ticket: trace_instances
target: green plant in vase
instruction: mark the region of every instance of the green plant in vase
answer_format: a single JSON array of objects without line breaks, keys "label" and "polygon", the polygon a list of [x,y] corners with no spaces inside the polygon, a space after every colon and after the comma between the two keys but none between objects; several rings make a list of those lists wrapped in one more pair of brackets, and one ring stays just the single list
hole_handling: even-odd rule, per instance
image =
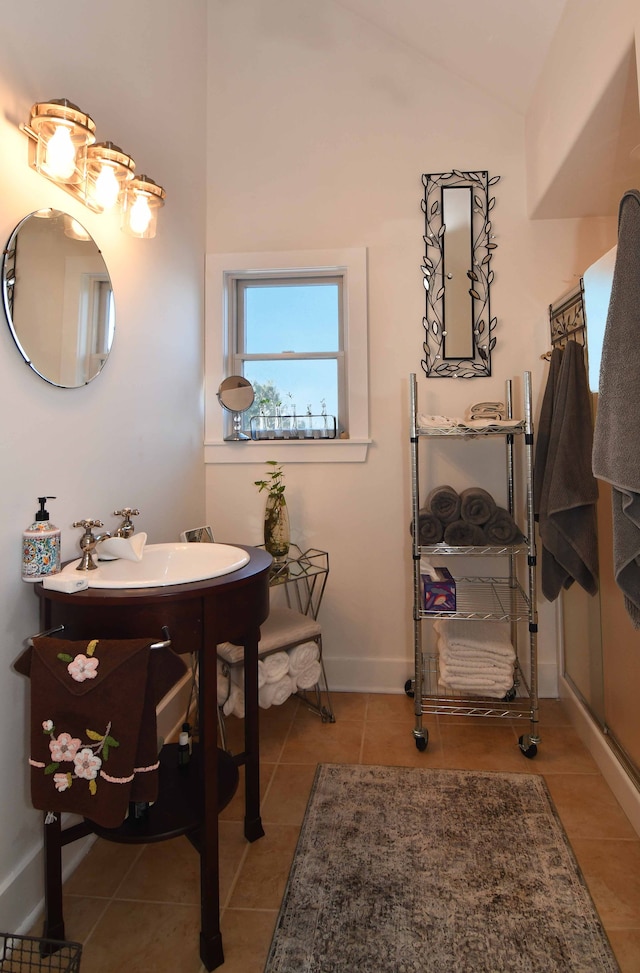
[{"label": "green plant in vase", "polygon": [[284,561],[288,555],[290,544],[290,529],[288,511],[285,496],[284,474],[281,465],[275,461],[266,461],[269,468],[263,480],[254,481],[260,492],[267,491],[264,522],[264,542],[266,550],[270,553],[276,562]]}]

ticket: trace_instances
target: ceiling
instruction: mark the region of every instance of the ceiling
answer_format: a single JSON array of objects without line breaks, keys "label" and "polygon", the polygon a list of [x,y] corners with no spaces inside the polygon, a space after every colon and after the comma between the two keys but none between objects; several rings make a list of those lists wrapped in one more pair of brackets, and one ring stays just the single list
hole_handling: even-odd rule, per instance
[{"label": "ceiling", "polygon": [[[337,4],[423,56],[453,75],[468,81],[519,113],[525,115],[566,4],[566,0],[468,0],[457,3],[435,0],[333,0]],[[537,218],[608,216],[616,214],[620,198],[627,189],[637,184],[640,155],[640,112],[638,104],[638,81],[635,55],[632,49],[620,65],[533,214]]]},{"label": "ceiling", "polygon": [[472,83],[521,113],[525,113],[567,0],[484,0],[462,4],[436,0],[335,0],[338,4],[437,63],[449,72]]}]

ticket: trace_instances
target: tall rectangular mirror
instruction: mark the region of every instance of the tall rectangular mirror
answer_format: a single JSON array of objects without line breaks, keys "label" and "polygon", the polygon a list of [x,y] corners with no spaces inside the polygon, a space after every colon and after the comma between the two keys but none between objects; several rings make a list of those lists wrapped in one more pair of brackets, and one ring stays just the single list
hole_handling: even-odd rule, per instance
[{"label": "tall rectangular mirror", "polygon": [[425,332],[423,369],[428,377],[470,378],[491,375],[491,353],[495,345],[494,332],[497,319],[490,314],[490,285],[494,276],[489,264],[496,246],[492,238],[490,213],[495,204],[495,197],[490,197],[488,189],[499,181],[499,175],[490,179],[486,171],[468,172],[453,170],[446,173],[422,175],[424,193],[422,208],[425,218],[425,255],[421,269],[426,296],[426,312],[423,322]]}]

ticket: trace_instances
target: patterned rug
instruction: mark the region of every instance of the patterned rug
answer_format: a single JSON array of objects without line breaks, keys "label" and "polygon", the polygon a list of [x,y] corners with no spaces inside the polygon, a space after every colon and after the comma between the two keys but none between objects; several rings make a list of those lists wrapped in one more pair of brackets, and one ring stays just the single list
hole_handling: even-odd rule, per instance
[{"label": "patterned rug", "polygon": [[504,973],[620,973],[617,964],[544,783],[538,775],[323,764],[319,765],[264,973]]}]

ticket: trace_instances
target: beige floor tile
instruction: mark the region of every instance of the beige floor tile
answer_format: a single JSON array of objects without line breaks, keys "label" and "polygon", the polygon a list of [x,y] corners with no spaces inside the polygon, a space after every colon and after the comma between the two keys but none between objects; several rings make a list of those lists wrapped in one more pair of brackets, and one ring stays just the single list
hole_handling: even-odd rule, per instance
[{"label": "beige floor tile", "polygon": [[280,824],[301,825],[303,820],[313,782],[316,772],[316,765],[310,764],[279,765],[274,774],[269,791],[262,808],[262,819],[265,829],[271,824]]},{"label": "beige floor tile", "polygon": [[540,731],[541,742],[538,748],[538,756],[530,763],[535,764],[536,772],[547,774],[555,773],[568,774],[574,773],[599,774],[596,764],[575,730],[571,727],[541,726]]},{"label": "beige floor tile", "polygon": [[331,692],[331,701],[332,707],[336,720],[355,720],[364,719],[367,706],[367,702],[371,697],[363,693]]},{"label": "beige floor tile", "polygon": [[442,743],[436,726],[425,719],[423,726],[428,732],[428,741],[427,748],[424,752],[418,751],[413,733],[413,720],[409,721],[389,723],[377,722],[367,722],[365,729],[364,742],[362,754],[362,763],[369,765],[387,765],[409,767],[429,767],[442,766]]},{"label": "beige floor tile", "polygon": [[129,872],[118,890],[118,896],[136,900],[198,905],[200,901],[200,860],[197,852],[185,836],[169,840],[145,845],[142,853]]},{"label": "beige floor tile", "polygon": [[123,844],[97,839],[86,856],[65,884],[65,892],[93,896],[112,896],[134,863],[144,850],[144,846]]},{"label": "beige floor tile", "polygon": [[618,929],[640,928],[640,839],[629,841],[609,839],[599,840],[578,838],[570,841],[597,909],[605,926]]},{"label": "beige floor tile", "polygon": [[511,724],[506,722],[504,726],[491,726],[475,723],[472,730],[462,726],[450,724],[440,726],[443,752],[442,757],[444,766],[457,769],[483,770],[500,772],[532,773],[536,771],[535,761],[528,760],[523,754],[518,745],[518,738]]},{"label": "beige floor tile", "polygon": [[222,970],[226,973],[263,973],[266,958],[270,945],[278,914],[277,910],[257,910],[227,909],[223,914],[221,923],[225,961]]},{"label": "beige floor tile", "polygon": [[403,692],[402,694],[369,694],[366,715],[367,722],[382,721],[398,722],[406,719],[408,725],[412,726],[414,718],[414,702]]},{"label": "beige floor tile", "polygon": [[[245,814],[245,772],[242,766],[239,773],[239,781],[237,791],[228,805],[219,815],[220,821],[238,821],[243,822]],[[276,764],[261,760],[259,770],[261,802],[268,789]]]},{"label": "beige floor tile", "polygon": [[228,904],[229,908],[278,910],[284,892],[300,829],[296,826],[271,824],[267,829],[264,837],[250,845]]},{"label": "beige floor tile", "polygon": [[608,838],[635,839],[637,836],[628,819],[601,775],[561,774],[552,773],[545,778],[552,798],[569,838]]},{"label": "beige floor tile", "polygon": [[608,932],[609,939],[619,964],[622,973],[637,973],[640,969],[640,928],[623,930],[613,929]]},{"label": "beige floor tile", "polygon": [[81,963],[82,973],[173,973],[200,973],[202,966],[199,956],[200,909],[194,906],[114,901],[107,910],[96,931],[84,948]]},{"label": "beige floor tile", "polygon": [[317,719],[313,721],[303,721],[295,720],[283,747],[280,759],[284,763],[314,764],[321,762],[359,763],[364,724],[358,721],[337,721],[333,724],[321,722]]},{"label": "beige floor tile", "polygon": [[[65,892],[63,899],[64,925],[64,933],[66,940],[84,943],[101,918],[109,904],[109,898],[95,898],[82,895],[80,896],[69,895]],[[27,934],[39,937],[44,936],[43,921],[41,916]]]},{"label": "beige floor tile", "polygon": [[238,870],[249,849],[250,844],[244,836],[243,824],[239,822],[221,822],[219,824],[219,890],[221,906],[226,904],[234,884]]}]

